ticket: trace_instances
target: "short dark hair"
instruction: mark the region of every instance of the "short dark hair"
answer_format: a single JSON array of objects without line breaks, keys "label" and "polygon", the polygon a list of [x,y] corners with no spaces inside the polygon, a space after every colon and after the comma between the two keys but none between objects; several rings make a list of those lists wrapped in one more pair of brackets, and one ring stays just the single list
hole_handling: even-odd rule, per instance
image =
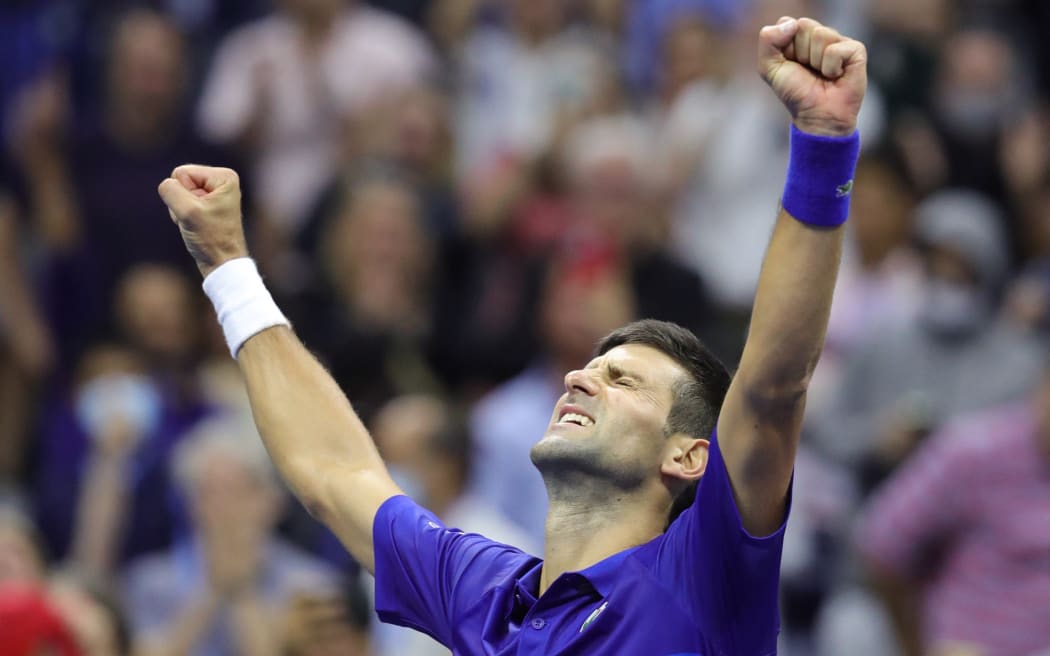
[{"label": "short dark hair", "polygon": [[[601,355],[620,345],[638,344],[652,347],[667,355],[685,370],[688,377],[675,383],[672,389],[674,399],[664,427],[665,436],[682,433],[698,438],[708,438],[713,431],[731,379],[728,368],[689,330],[674,323],[644,318],[615,330],[600,341],[595,350],[595,355]],[[668,525],[694,501],[697,486],[694,482],[675,498],[668,521]]]}]

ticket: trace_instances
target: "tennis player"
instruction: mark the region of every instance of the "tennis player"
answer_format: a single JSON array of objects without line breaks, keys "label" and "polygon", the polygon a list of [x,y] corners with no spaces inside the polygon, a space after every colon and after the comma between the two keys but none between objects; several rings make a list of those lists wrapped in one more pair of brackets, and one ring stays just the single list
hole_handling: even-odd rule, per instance
[{"label": "tennis player", "polygon": [[[177,167],[158,189],[200,270],[229,345],[245,376],[256,422],[273,461],[298,498],[336,533],[355,558],[376,576],[376,605],[379,619],[425,631],[458,654],[586,654],[742,656],[774,654],[779,626],[777,603],[779,566],[793,470],[808,381],[821,351],[837,270],[859,141],[855,125],[867,84],[864,45],[810,19],[784,18],[759,32],[759,72],[792,115],[791,155],[780,209],[758,287],[749,337],[734,379],[690,332],[668,323],[642,321],[617,330],[599,344],[593,361],[565,376],[565,391],[531,454],[551,497],[543,558],[449,527],[403,494],[392,481],[367,432],[336,384],[301,344],[265,288],[245,247],[237,176],[232,170],[191,165]],[[677,501],[685,508],[669,525]]]}]

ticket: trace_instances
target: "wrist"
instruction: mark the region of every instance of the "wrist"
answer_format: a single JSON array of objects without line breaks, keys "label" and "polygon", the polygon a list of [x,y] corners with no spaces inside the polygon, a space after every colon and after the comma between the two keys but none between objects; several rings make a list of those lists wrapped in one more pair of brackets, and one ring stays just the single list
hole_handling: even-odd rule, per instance
[{"label": "wrist", "polygon": [[240,259],[248,259],[249,255],[245,243],[232,242],[225,245],[220,245],[213,248],[215,252],[207,254],[201,253],[193,253],[196,264],[203,278],[206,278],[218,268],[229,262]]},{"label": "wrist", "polygon": [[791,130],[790,155],[784,190],[781,203],[784,210],[796,220],[809,225],[826,228],[834,228],[842,225],[847,220],[855,168],[859,154],[860,142],[859,134],[855,131],[848,135],[818,135],[806,132],[793,123]]},{"label": "wrist", "polygon": [[830,119],[815,119],[795,118],[792,124],[800,131],[806,134],[814,136],[831,137],[848,137],[854,134],[857,130],[857,120],[845,121]]},{"label": "wrist", "polygon": [[282,325],[290,327],[290,323],[277,306],[263,282],[253,261],[245,256],[226,261],[209,272],[203,283],[204,290],[214,307],[231,354],[235,359],[241,346],[252,336],[269,328]]}]

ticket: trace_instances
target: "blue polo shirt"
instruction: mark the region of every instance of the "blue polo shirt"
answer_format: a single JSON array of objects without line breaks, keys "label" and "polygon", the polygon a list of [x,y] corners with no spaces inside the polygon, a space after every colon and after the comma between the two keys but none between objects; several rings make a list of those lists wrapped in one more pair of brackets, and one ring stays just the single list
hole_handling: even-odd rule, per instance
[{"label": "blue polo shirt", "polygon": [[742,526],[717,441],[712,435],[708,467],[698,489],[696,500],[663,534],[642,545],[615,554],[583,570],[561,574],[544,594],[538,595],[542,560],[515,548],[445,526],[434,515],[404,496],[391,497],[378,511],[374,525],[376,607],[380,620],[424,631],[459,655],[516,655],[601,654],[652,656],[762,656],[776,653],[779,618],[777,598],[784,526],[765,538],[751,537]]}]

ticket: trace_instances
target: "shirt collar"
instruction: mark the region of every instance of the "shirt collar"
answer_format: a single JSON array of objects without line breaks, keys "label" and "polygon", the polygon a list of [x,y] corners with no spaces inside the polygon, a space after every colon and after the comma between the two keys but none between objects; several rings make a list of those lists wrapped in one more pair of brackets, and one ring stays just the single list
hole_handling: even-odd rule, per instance
[{"label": "shirt collar", "polygon": [[[616,582],[621,576],[621,566],[623,562],[637,547],[633,547],[614,554],[592,565],[577,572],[567,572],[561,576],[576,575],[582,577],[602,596],[609,596]],[[515,582],[515,591],[519,602],[529,607],[536,604],[542,570],[543,561],[539,561]]]},{"label": "shirt collar", "polygon": [[609,596],[617,580],[622,578],[621,564],[638,547],[633,547],[614,554],[578,572],[582,576],[594,587],[597,592],[603,596]]}]

